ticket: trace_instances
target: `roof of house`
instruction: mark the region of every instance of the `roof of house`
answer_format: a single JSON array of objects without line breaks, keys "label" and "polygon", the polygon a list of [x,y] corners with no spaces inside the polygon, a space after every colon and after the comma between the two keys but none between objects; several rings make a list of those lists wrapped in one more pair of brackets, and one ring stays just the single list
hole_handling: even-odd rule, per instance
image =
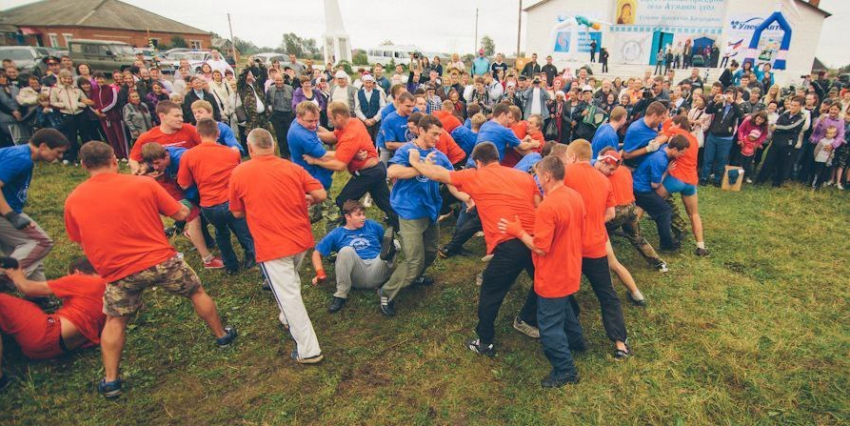
[{"label": "roof of house", "polygon": [[[795,0],[797,4],[801,4],[818,12],[819,12],[829,18],[832,14],[822,9],[818,6],[812,4],[807,1],[803,0]],[[549,2],[550,0],[540,0],[536,2],[527,6],[523,7],[523,11],[529,12],[537,7]]]},{"label": "roof of house", "polygon": [[116,0],[44,0],[38,2],[6,10],[0,13],[0,24],[10,24],[18,26],[67,26],[88,27],[162,32],[171,33],[208,34],[208,32],[170,19],[138,7]]}]

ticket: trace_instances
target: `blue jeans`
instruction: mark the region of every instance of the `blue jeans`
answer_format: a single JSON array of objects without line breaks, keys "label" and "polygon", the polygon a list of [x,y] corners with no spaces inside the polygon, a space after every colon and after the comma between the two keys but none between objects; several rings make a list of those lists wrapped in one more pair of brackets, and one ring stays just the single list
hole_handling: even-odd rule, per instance
[{"label": "blue jeans", "polygon": [[585,346],[582,329],[572,309],[569,296],[557,298],[546,298],[538,295],[537,310],[538,327],[540,334],[540,341],[543,347],[544,353],[553,367],[551,375],[555,379],[575,379],[577,374],[570,348],[577,350],[584,350]]},{"label": "blue jeans", "polygon": [[238,259],[233,249],[231,241],[231,231],[235,234],[244,251],[245,259],[255,258],[255,252],[253,239],[249,231],[247,223],[245,219],[238,219],[233,216],[229,209],[229,201],[215,206],[201,208],[202,215],[214,226],[216,232],[215,239],[220,251],[222,259],[227,270],[239,270],[239,264]]},{"label": "blue jeans", "polygon": [[715,181],[720,182],[725,171],[725,167],[728,163],[730,150],[732,145],[732,137],[719,137],[709,133],[706,138],[704,149],[704,158],[702,170],[700,176],[700,180],[707,180],[711,174],[713,169]]}]

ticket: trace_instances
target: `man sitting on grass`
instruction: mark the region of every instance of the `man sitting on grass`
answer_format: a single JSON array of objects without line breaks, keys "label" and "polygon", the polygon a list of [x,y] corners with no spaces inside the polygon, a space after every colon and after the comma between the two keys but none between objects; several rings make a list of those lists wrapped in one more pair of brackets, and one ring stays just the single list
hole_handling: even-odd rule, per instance
[{"label": "man sitting on grass", "polygon": [[[97,273],[86,258],[80,258],[71,263],[69,267],[70,275],[52,281],[35,281],[28,279],[25,272],[13,258],[0,258],[4,272],[22,294],[28,297],[45,297],[53,295],[63,300],[62,307],[53,314],[44,313],[35,303],[0,292],[0,332],[10,336],[14,339],[28,358],[38,360],[56,358],[76,349],[91,347],[100,344],[100,335],[106,320],[103,310],[103,299],[106,283]],[[0,390],[8,386],[10,381],[0,368]],[[0,353],[2,353],[2,339],[0,339]]]},{"label": "man sitting on grass", "polygon": [[391,258],[395,248],[391,232],[385,232],[380,224],[372,220],[366,219],[365,208],[362,203],[356,200],[347,200],[343,206],[345,225],[332,230],[318,243],[312,255],[312,261],[316,274],[312,281],[313,286],[325,281],[327,277],[322,265],[322,257],[330,256],[332,252],[338,253],[335,264],[337,288],[328,311],[334,313],[343,308],[351,288],[372,289],[378,288],[389,279],[391,272],[391,263],[387,259]]}]

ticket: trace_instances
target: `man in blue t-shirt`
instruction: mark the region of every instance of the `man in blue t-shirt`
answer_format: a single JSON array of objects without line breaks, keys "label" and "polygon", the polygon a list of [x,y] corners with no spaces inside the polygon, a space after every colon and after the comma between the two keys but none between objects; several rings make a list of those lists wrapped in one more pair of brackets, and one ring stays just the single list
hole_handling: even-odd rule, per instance
[{"label": "man in blue t-shirt", "polygon": [[[246,154],[245,150],[237,140],[233,131],[228,125],[220,121],[216,121],[219,132],[219,135],[216,142],[221,145],[227,146],[237,151],[243,156]],[[203,118],[209,118],[214,120],[213,109],[212,105],[209,101],[199,100],[192,103],[191,108],[196,122],[201,120]]]},{"label": "man in blue t-shirt", "polygon": [[601,151],[606,147],[611,147],[619,152],[619,138],[618,131],[627,122],[627,112],[625,108],[618,106],[613,109],[609,118],[609,122],[599,127],[592,140],[592,158],[596,159]]},{"label": "man in blue t-shirt", "polygon": [[624,164],[635,170],[644,160],[647,154],[650,154],[658,150],[660,146],[667,142],[667,136],[659,134],[661,124],[667,119],[668,111],[662,102],[654,101],[647,108],[644,117],[633,122],[628,128],[626,132],[623,146],[624,156]]},{"label": "man in blue t-shirt", "polygon": [[416,139],[400,147],[390,161],[387,175],[388,179],[397,179],[392,189],[390,200],[393,210],[399,215],[399,235],[405,259],[399,264],[387,283],[378,291],[381,312],[387,316],[393,316],[395,312],[393,300],[401,288],[406,287],[411,284],[422,285],[431,285],[433,280],[423,276],[423,272],[436,258],[439,230],[437,219],[442,205],[439,183],[421,175],[410,165],[414,161],[427,161],[451,171],[453,167],[446,155],[439,151],[435,147],[443,131],[441,121],[432,115],[425,115],[417,124],[419,133]]},{"label": "man in blue t-shirt", "polygon": [[451,132],[451,136],[464,151],[469,158],[474,147],[477,142],[478,134],[482,125],[487,121],[484,115],[479,113],[474,115],[471,119],[467,119],[470,121],[470,126],[460,126],[456,128]]},{"label": "man in blue t-shirt", "polygon": [[[302,156],[306,155],[315,158],[323,158],[327,152],[318,135],[320,112],[315,103],[309,102],[302,102],[296,108],[296,118],[288,130],[287,137],[288,146],[292,162],[302,167],[314,178],[321,182],[326,191],[330,191],[332,183],[333,171],[317,165],[312,165],[306,162]],[[339,219],[338,209],[331,198],[327,198],[322,203],[311,205],[309,209],[312,224],[324,218],[325,222],[326,234],[337,226]]]},{"label": "man in blue t-shirt", "polygon": [[409,116],[414,110],[414,105],[415,101],[413,95],[407,92],[400,92],[394,103],[396,107],[396,111],[389,114],[381,120],[381,126],[376,139],[376,146],[379,148],[381,160],[386,164],[392,156],[395,151],[411,139],[407,127],[407,120]]},{"label": "man in blue t-shirt", "polygon": [[673,239],[671,226],[672,212],[671,205],[654,190],[661,186],[668,169],[669,162],[682,156],[689,147],[690,143],[683,135],[677,135],[672,138],[668,144],[662,146],[658,151],[646,156],[633,174],[633,185],[636,205],[646,211],[657,224],[661,250],[677,250],[680,246],[680,242]]},{"label": "man in blue t-shirt", "polygon": [[[513,132],[510,128],[514,116],[510,113],[510,105],[499,103],[493,106],[491,120],[482,124],[477,137],[476,145],[486,142],[490,142],[495,145],[499,153],[500,163],[504,158],[506,149],[516,149],[521,151],[539,147],[540,143],[528,136],[523,140],[520,140]],[[475,167],[470,155],[466,167]]]},{"label": "man in blue t-shirt", "polygon": [[[42,260],[52,248],[53,242],[43,229],[27,215],[22,212],[27,200],[28,190],[32,176],[35,161],[51,162],[62,159],[63,154],[69,148],[69,141],[56,129],[41,129],[32,136],[27,144],[0,149],[0,206],[0,245],[0,255],[12,257],[18,260],[21,268],[25,270],[28,279],[38,281],[46,281]],[[0,282],[5,282],[5,276],[0,270]]]},{"label": "man in blue t-shirt", "polygon": [[322,257],[327,257],[336,251],[335,272],[337,287],[328,311],[334,313],[343,308],[351,288],[375,289],[388,280],[391,270],[391,259],[384,260],[381,256],[384,243],[393,244],[391,232],[385,239],[385,232],[382,226],[375,221],[366,219],[365,208],[359,200],[348,200],[343,205],[342,210],[345,220],[345,225],[332,230],[317,244],[312,256],[312,263],[317,275],[312,279],[313,286],[327,279],[322,263]]}]

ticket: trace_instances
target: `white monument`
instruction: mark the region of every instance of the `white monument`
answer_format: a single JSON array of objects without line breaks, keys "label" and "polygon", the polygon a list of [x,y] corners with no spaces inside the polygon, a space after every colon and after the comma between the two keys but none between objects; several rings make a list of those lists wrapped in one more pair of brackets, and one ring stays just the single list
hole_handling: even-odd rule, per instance
[{"label": "white monument", "polygon": [[340,61],[346,61],[351,62],[352,58],[349,37],[344,28],[339,5],[337,0],[324,0],[325,9],[326,27],[323,37],[324,41],[324,46],[323,50],[326,63],[337,63]]}]

